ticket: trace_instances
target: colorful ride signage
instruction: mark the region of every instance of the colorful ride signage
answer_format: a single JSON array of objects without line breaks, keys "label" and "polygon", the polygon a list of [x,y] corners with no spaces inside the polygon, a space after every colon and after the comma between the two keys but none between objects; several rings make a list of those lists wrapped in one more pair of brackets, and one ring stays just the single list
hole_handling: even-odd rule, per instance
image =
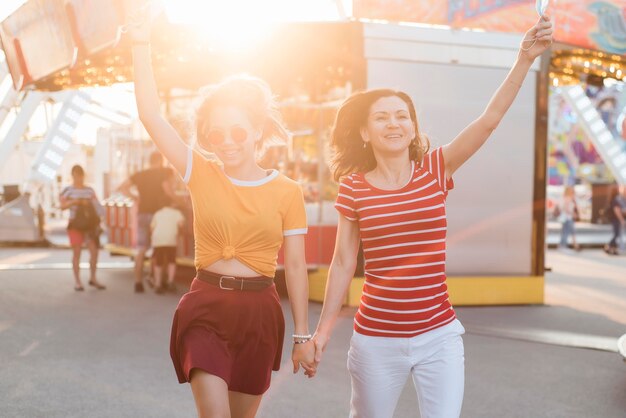
[{"label": "colorful ride signage", "polygon": [[[498,32],[525,32],[537,19],[537,11],[536,0],[354,0],[353,8],[355,17],[362,18],[444,25],[459,28],[476,28]],[[626,54],[626,2],[622,0],[559,0],[550,2],[546,12],[553,18],[556,41],[567,44],[619,54]]]}]

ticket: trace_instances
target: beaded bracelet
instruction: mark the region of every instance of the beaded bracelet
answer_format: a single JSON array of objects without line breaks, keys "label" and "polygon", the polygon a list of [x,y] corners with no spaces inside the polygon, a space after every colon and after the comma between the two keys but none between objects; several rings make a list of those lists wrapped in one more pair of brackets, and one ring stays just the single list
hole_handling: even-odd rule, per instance
[{"label": "beaded bracelet", "polygon": [[299,340],[294,340],[293,343],[296,344],[302,344],[306,343],[313,340],[311,339],[313,338],[309,338],[305,339]]},{"label": "beaded bracelet", "polygon": [[310,334],[292,334],[292,338],[301,339],[311,339],[312,337],[312,335]]}]

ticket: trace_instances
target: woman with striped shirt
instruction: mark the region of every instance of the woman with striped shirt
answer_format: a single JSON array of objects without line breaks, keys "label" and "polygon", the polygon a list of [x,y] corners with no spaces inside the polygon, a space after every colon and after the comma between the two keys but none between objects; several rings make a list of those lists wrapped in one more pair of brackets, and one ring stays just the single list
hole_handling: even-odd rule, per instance
[{"label": "woman with striped shirt", "polygon": [[70,213],[67,231],[72,251],[72,261],[74,278],[75,282],[74,291],[83,291],[84,289],[80,277],[80,258],[84,242],[88,247],[90,255],[90,277],[88,284],[99,290],[103,290],[107,288],[99,282],[96,277],[96,273],[99,247],[99,219],[94,219],[98,224],[85,229],[84,227],[78,228],[74,221],[77,216],[79,209],[84,209],[88,206],[92,206],[99,216],[103,215],[104,209],[100,203],[93,188],[89,187],[84,184],[84,169],[79,165],[74,165],[71,170],[73,183],[62,190],[59,197],[61,209],[69,209]]},{"label": "woman with striped shirt", "polygon": [[525,36],[517,61],[481,116],[464,129],[451,143],[429,151],[429,141],[420,131],[413,102],[406,93],[383,89],[354,94],[339,109],[332,135],[332,142],[335,152],[334,177],[341,182],[335,207],[340,213],[334,257],[331,264],[323,309],[314,339],[316,347],[316,362],[320,361],[356,266],[357,252],[361,240],[364,254],[365,282],[348,354],[348,368],[352,380],[351,417],[391,417],[408,376],[412,375],[418,396],[421,417],[456,417],[460,416],[464,387],[464,350],[461,336],[464,331],[448,298],[445,270],[446,232],[447,226],[445,204],[448,191],[453,188],[452,174],[480,148],[500,122],[515,98],[534,59],[545,51],[553,40],[550,19],[544,16]]}]

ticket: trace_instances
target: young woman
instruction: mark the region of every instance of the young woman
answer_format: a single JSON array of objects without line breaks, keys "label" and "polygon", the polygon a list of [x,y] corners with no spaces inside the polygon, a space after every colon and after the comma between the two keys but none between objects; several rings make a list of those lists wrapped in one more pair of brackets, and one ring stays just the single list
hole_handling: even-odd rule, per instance
[{"label": "young woman", "polygon": [[198,151],[186,145],[160,112],[158,94],[151,67],[148,23],[132,29],[135,91],[140,120],[159,149],[186,182],[193,203],[196,276],[189,292],[182,297],[175,314],[171,333],[171,355],[180,382],[190,382],[199,417],[253,417],[258,409],[262,394],[269,388],[271,371],[279,368],[283,343],[284,321],[273,278],[279,249],[283,247],[287,286],[290,297],[294,326],[292,360],[295,374],[302,365],[310,376],[314,371],[314,348],[308,328],[308,291],[304,244],[307,227],[303,196],[299,185],[276,171],[261,169],[256,160],[269,140],[286,138],[287,134],[282,124],[270,90],[265,82],[251,77],[235,77],[201,91],[201,101],[196,111],[196,139],[198,147],[215,154],[221,163],[205,159]]},{"label": "young woman", "polygon": [[420,131],[413,103],[406,93],[389,90],[375,90],[356,94],[347,99],[339,110],[332,135],[332,143],[335,151],[334,174],[336,179],[341,179],[336,207],[340,214],[334,257],[331,264],[323,309],[315,335],[316,361],[320,361],[355,269],[360,240],[363,246],[366,279],[348,354],[348,368],[352,380],[351,417],[391,417],[407,378],[411,373],[416,387],[422,417],[459,417],[464,389],[464,350],[461,335],[464,331],[448,299],[445,276],[446,222],[445,202],[448,191],[453,188],[452,176],[482,145],[496,128],[515,98],[534,59],[546,50],[552,41],[550,18],[544,17],[526,33],[517,61],[481,116],[469,125],[449,144],[429,152],[429,142]]},{"label": "young woman", "polygon": [[[80,259],[83,243],[87,244],[90,255],[90,277],[88,284],[99,290],[105,290],[105,286],[98,282],[96,274],[99,246],[99,218],[93,215],[102,216],[104,209],[98,199],[94,190],[84,184],[84,171],[81,165],[74,165],[71,170],[73,181],[72,185],[64,188],[59,197],[61,209],[70,209],[70,213],[67,231],[73,255],[72,262],[75,283],[74,288],[78,292],[84,290],[80,277]],[[76,218],[81,217],[80,223]],[[91,220],[87,219],[91,214]]]}]

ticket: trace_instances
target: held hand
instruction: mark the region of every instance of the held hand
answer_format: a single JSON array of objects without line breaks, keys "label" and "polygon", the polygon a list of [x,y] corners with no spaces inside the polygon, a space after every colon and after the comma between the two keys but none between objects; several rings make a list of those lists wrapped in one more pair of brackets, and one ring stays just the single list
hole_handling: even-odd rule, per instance
[{"label": "held hand", "polygon": [[304,370],[304,374],[310,378],[315,376],[316,370],[316,366],[314,361],[315,353],[315,348],[312,340],[305,343],[299,344],[294,344],[292,352],[293,372],[294,374],[298,372],[301,365]]},{"label": "held hand", "polygon": [[549,48],[553,41],[552,32],[553,34],[553,29],[550,17],[546,15],[540,17],[539,21],[530,29],[526,33],[523,40],[521,41],[520,54],[532,61]]},{"label": "held hand", "polygon": [[321,361],[323,352],[324,351],[329,340],[329,336],[324,333],[320,333],[316,332],[313,338],[313,340],[315,347],[315,363],[316,367]]}]

